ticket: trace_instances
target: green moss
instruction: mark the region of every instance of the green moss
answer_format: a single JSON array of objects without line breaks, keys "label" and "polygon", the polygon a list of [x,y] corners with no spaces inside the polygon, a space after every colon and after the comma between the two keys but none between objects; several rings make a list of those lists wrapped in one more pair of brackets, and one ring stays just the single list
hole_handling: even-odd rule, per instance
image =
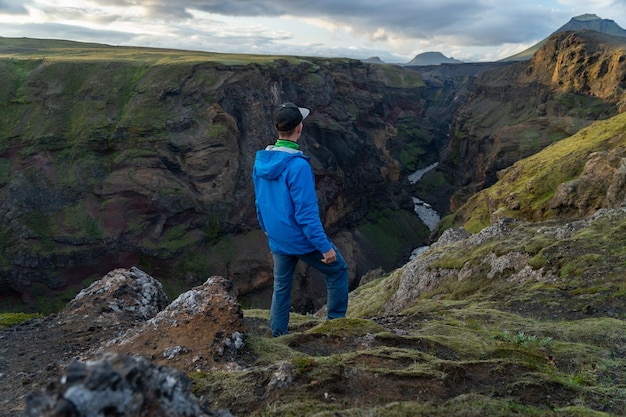
[{"label": "green moss", "polygon": [[397,155],[398,160],[409,170],[416,170],[430,149],[431,141],[430,136],[423,132],[423,127],[417,119],[405,117],[398,120],[397,131],[397,136],[401,143],[403,144]]},{"label": "green moss", "polygon": [[391,297],[397,290],[399,285],[402,269],[393,271],[389,276],[375,280],[357,288],[350,293],[350,298],[348,306],[347,317],[370,317],[379,315],[383,313],[383,307]]},{"label": "green moss", "polygon": [[54,250],[54,244],[52,238],[53,223],[51,217],[40,211],[36,211],[25,215],[20,218],[21,223],[35,233],[38,238],[37,243],[33,242],[33,244],[39,245],[41,250],[48,252]]},{"label": "green moss", "polygon": [[187,249],[183,254],[178,266],[178,269],[186,274],[191,274],[195,276],[203,277],[207,275],[207,272],[211,270],[211,261],[204,251],[199,251],[192,249]]},{"label": "green moss", "polygon": [[84,201],[77,204],[64,206],[58,214],[54,216],[51,227],[52,229],[51,233],[55,236],[64,235],[68,235],[79,238],[84,237],[92,241],[103,238],[103,226],[97,220],[90,216],[84,205]]},{"label": "green moss", "polygon": [[11,178],[12,171],[11,168],[11,164],[9,160],[5,158],[0,158],[0,187],[4,186],[4,185],[8,184]]},{"label": "green moss", "polygon": [[372,65],[372,68],[382,73],[387,86],[398,88],[417,88],[425,86],[425,84],[419,73],[415,71],[405,70],[397,65],[381,64]]},{"label": "green moss", "polygon": [[18,60],[36,60],[41,61],[41,57],[45,56],[45,62],[68,61],[76,61],[101,63],[120,62],[139,62],[154,65],[186,64],[214,62],[226,65],[273,64],[276,59],[280,58],[296,64],[304,59],[300,57],[236,54],[227,54],[197,51],[190,51],[156,48],[113,46],[101,44],[77,42],[62,40],[52,40],[20,38],[5,38],[0,38],[0,58]]},{"label": "green moss", "polygon": [[246,350],[256,358],[256,362],[260,364],[267,364],[290,360],[298,356],[298,353],[287,346],[285,337],[276,338],[250,335],[246,340]]},{"label": "green moss", "polygon": [[[457,212],[457,216],[463,219],[467,231],[476,232],[490,224],[490,214],[503,211],[509,217],[536,221],[549,219],[554,215],[550,207],[550,203],[558,186],[563,183],[577,178],[581,174],[590,153],[626,146],[626,135],[622,134],[626,127],[626,114],[621,114],[609,119],[597,122],[568,138],[559,141],[526,159],[519,161],[507,169],[498,182],[489,188],[474,195]],[[520,209],[515,211],[508,209],[507,201],[513,195]]]},{"label": "green moss", "polygon": [[261,380],[265,380],[266,377],[263,370],[251,371],[240,371],[226,372],[215,370],[206,370],[195,372],[188,375],[192,382],[192,392],[198,397],[204,396],[210,398],[212,409],[228,409],[232,410],[234,406],[244,404],[253,404],[257,402],[258,398],[263,392],[263,388],[256,385],[254,381]]},{"label": "green moss", "polygon": [[32,319],[41,318],[45,317],[39,313],[25,313],[19,312],[17,313],[0,313],[0,330],[8,329],[10,327],[24,322]]},{"label": "green moss", "polygon": [[329,320],[305,332],[305,334],[322,334],[335,337],[340,336],[355,337],[373,333],[377,333],[385,331],[384,327],[370,320],[345,318],[341,318],[339,319]]},{"label": "green moss", "polygon": [[291,364],[297,373],[302,373],[310,371],[317,365],[316,359],[306,355],[298,355],[291,360]]},{"label": "green moss", "polygon": [[[525,416],[530,417],[544,417],[548,415],[545,409],[522,404],[508,399],[496,398],[476,393],[478,394],[462,394],[447,401],[442,405],[437,405],[427,402],[394,402],[381,407],[371,415],[375,417],[446,417],[450,416],[467,417],[478,417],[482,416],[499,417]],[[343,415],[354,417],[363,415],[355,412]],[[319,414],[324,417],[332,414]]]}]

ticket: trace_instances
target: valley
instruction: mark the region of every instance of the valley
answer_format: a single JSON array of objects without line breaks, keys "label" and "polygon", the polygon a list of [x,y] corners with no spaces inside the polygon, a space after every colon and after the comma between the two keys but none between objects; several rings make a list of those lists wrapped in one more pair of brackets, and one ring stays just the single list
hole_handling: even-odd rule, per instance
[{"label": "valley", "polygon": [[[203,416],[512,416],[623,416],[626,409],[625,277],[626,273],[626,38],[589,30],[555,32],[525,58],[503,62],[402,66],[335,58],[247,56],[82,44],[77,42],[0,38],[0,228],[0,417],[76,415],[59,398],[85,391],[90,376],[140,375],[156,379],[150,390],[130,377],[119,398],[151,398],[145,404],[166,404],[174,396]],[[268,338],[268,310],[272,279],[271,255],[255,216],[251,171],[255,151],[275,141],[270,114],[275,103],[293,101],[310,108],[300,148],[312,159],[322,222],[350,266],[350,302],[346,319],[324,321],[325,290],[321,276],[301,266],[297,269],[289,335]],[[147,357],[139,363],[121,355],[98,361],[111,353]],[[104,377],[90,381],[109,389]]]}]

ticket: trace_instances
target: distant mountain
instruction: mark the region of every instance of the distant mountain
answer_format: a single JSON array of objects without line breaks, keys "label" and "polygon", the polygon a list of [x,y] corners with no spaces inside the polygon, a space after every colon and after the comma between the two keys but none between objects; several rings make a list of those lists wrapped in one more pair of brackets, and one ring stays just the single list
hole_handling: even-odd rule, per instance
[{"label": "distant mountain", "polygon": [[608,19],[602,19],[594,14],[586,14],[572,18],[569,22],[555,32],[560,32],[572,30],[576,31],[585,30],[592,30],[614,36],[626,37],[626,30],[625,30],[612,20]]},{"label": "distant mountain", "polygon": [[376,56],[377,57],[371,57],[364,60],[362,61],[366,63],[380,64],[384,64],[385,62],[380,59],[380,58]]},{"label": "distant mountain", "polygon": [[462,62],[451,57],[449,58],[439,52],[425,52],[417,55],[410,61],[405,65],[422,66],[433,65],[437,65],[445,63],[450,63],[457,64]]},{"label": "distant mountain", "polygon": [[527,49],[517,54],[502,60],[503,61],[522,61],[530,59],[534,53],[538,51],[541,46],[546,42],[548,38],[556,33],[568,31],[574,31],[591,30],[603,33],[611,36],[626,37],[626,31],[618,25],[615,21],[608,19],[603,19],[594,14],[585,14],[573,18],[567,23],[547,37],[538,43]]}]

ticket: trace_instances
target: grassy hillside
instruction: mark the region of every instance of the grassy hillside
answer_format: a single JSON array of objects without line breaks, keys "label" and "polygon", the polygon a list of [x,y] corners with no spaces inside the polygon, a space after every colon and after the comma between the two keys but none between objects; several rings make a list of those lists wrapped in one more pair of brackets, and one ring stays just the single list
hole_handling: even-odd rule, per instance
[{"label": "grassy hillside", "polygon": [[[505,217],[537,221],[554,218],[554,198],[558,188],[562,184],[579,178],[584,171],[585,165],[593,153],[614,151],[620,154],[626,147],[626,114],[621,114],[605,121],[599,121],[570,137],[557,142],[538,153],[517,163],[500,173],[500,180],[492,186],[476,194],[452,216],[446,222],[462,225],[470,232],[476,232],[487,226],[495,219]],[[606,189],[601,187],[589,190],[588,203],[591,209],[600,208]],[[575,217],[575,212],[568,217]]]},{"label": "grassy hillside", "polygon": [[[8,38],[0,37],[0,58],[31,59],[37,59],[71,61],[129,61],[156,64],[164,64],[192,62],[218,62],[230,65],[247,64],[258,62],[271,62],[276,60],[278,56],[260,55],[228,54],[198,51],[193,51],[157,48],[139,47],[115,46],[93,43],[87,43],[63,40],[23,38]],[[281,58],[296,61],[300,58],[292,57],[283,57]]]},{"label": "grassy hillside", "polygon": [[[262,416],[358,416],[437,417],[520,416],[599,417],[620,416],[626,408],[626,362],[624,358],[626,305],[625,273],[626,210],[614,210],[580,222],[513,223],[454,242],[437,244],[407,265],[352,292],[347,318],[326,322],[318,317],[293,315],[289,335],[279,338],[267,338],[267,311],[247,310],[243,313],[254,325],[246,346],[254,365],[227,372],[217,371],[191,373],[195,393],[210,398],[214,407],[234,410],[236,414]],[[392,315],[386,312],[407,281],[411,288],[419,287],[423,281],[430,281],[430,288],[410,300],[406,308]],[[283,378],[281,389],[269,388],[277,378]]]}]

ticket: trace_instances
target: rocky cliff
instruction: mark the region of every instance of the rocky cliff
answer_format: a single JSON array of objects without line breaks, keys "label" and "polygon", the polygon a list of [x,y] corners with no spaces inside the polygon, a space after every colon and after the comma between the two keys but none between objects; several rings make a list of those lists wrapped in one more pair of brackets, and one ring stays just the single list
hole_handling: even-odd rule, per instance
[{"label": "rocky cliff", "polygon": [[606,119],[625,110],[624,92],[626,68],[623,63],[626,58],[626,38],[607,36],[596,31],[557,33],[546,42],[530,61],[513,63],[485,71],[470,80],[461,92],[468,99],[458,110],[453,119],[449,145],[438,168],[457,189],[450,201],[450,211],[454,212],[474,193],[496,182],[499,171],[526,157],[536,153],[547,146],[573,134],[596,120]]},{"label": "rocky cliff", "polygon": [[[165,286],[172,295],[198,283],[207,273],[228,276],[234,281],[241,295],[265,306],[272,269],[266,241],[255,218],[251,171],[255,152],[276,140],[270,118],[274,105],[289,100],[312,109],[301,141],[303,150],[312,157],[324,225],[349,260],[353,281],[371,269],[390,268],[404,261],[411,249],[427,242],[429,232],[413,211],[405,175],[438,159],[445,127],[427,113],[427,89],[417,72],[395,66],[365,64],[359,61],[298,58],[245,58],[235,63],[236,57],[67,43],[61,45],[21,41],[25,44],[3,49],[0,124],[0,243],[0,286],[9,303],[42,304],[52,290],[81,289],[87,281],[116,267],[139,266],[156,275],[173,277]],[[296,303],[299,309],[319,308],[324,293],[314,279],[303,281],[301,290],[310,295]],[[61,306],[48,306],[48,312]]]},{"label": "rocky cliff", "polygon": [[[2,39],[0,71],[3,80],[0,143],[0,285],[8,306],[36,305],[44,311],[57,311],[64,304],[46,305],[47,300],[67,300],[92,280],[114,268],[136,266],[166,279],[165,288],[172,297],[201,282],[203,276],[216,274],[232,279],[244,305],[268,306],[272,265],[265,238],[257,226],[250,175],[255,151],[273,142],[275,137],[270,119],[274,104],[291,100],[314,110],[305,125],[301,148],[312,157],[323,222],[350,265],[352,287],[371,269],[389,270],[407,261],[411,249],[428,243],[431,232],[413,212],[412,195],[423,199],[443,215],[456,211],[477,192],[495,183],[500,171],[591,124],[624,111],[624,44],[623,39],[589,31],[556,33],[529,62],[450,64],[426,67],[406,67],[368,64],[354,60],[283,57],[247,57],[82,44]],[[322,306],[325,294],[315,271],[298,270],[295,310],[311,312]],[[440,161],[417,185],[407,183],[409,173]]]}]

